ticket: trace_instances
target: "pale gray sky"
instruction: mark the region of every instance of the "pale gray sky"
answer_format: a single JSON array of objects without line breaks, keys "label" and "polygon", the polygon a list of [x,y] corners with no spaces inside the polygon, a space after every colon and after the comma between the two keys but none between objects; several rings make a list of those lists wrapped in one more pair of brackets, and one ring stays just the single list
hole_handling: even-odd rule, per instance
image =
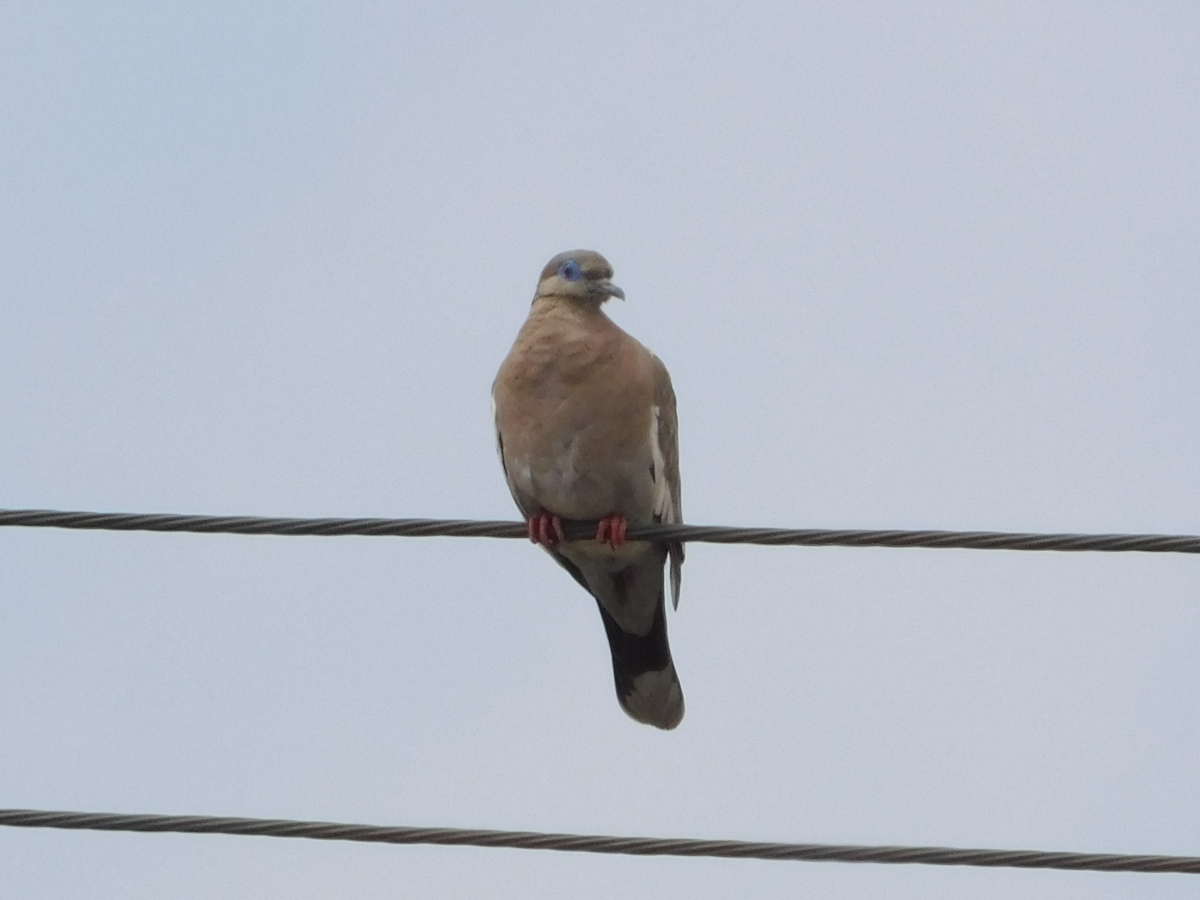
[{"label": "pale gray sky", "polygon": [[[0,16],[0,506],[237,514],[515,518],[494,451],[487,392],[550,255],[580,245],[605,253],[629,299],[611,314],[667,362],[680,400],[685,518],[698,524],[1200,533],[1200,163],[1200,10],[1193,4],[587,4],[82,4],[8,2]],[[0,529],[0,806],[309,818],[364,822],[822,842],[922,844],[1149,853],[1200,854],[1200,561],[1187,557],[691,546],[671,638],[689,710],[674,734],[635,725],[617,707],[600,619],[591,600],[539,550],[516,541],[223,537]],[[0,831],[0,879],[5,897],[727,897],[1193,897],[1195,877],[596,857],[494,850],[383,847],[226,837]]]}]

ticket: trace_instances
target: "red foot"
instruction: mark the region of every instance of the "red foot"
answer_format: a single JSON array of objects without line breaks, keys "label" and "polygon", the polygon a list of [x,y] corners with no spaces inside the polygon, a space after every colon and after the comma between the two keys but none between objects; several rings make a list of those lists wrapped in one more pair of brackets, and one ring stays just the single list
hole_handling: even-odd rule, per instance
[{"label": "red foot", "polygon": [[608,543],[613,550],[625,545],[628,529],[628,518],[618,513],[614,513],[599,520],[596,536],[597,542]]},{"label": "red foot", "polygon": [[547,547],[552,547],[566,540],[561,518],[556,515],[543,511],[530,518],[528,522],[528,535],[531,542]]}]

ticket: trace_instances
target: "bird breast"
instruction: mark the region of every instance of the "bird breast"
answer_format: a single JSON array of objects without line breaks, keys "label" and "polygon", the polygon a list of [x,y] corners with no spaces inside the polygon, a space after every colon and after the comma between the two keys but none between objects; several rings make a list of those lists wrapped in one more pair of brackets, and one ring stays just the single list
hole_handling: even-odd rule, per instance
[{"label": "bird breast", "polygon": [[[648,440],[654,423],[653,384],[638,354],[629,352],[629,338],[622,334],[606,335],[603,331],[576,329],[541,339],[538,334],[522,333],[528,344],[510,354],[497,381],[507,389],[496,391],[497,418],[511,424],[501,436],[505,464],[514,492],[540,508],[570,519],[596,519],[614,512],[623,513],[634,523],[653,520],[656,483],[652,471],[662,463],[655,453],[656,443]],[[513,359],[521,360],[515,370],[504,371]]]}]

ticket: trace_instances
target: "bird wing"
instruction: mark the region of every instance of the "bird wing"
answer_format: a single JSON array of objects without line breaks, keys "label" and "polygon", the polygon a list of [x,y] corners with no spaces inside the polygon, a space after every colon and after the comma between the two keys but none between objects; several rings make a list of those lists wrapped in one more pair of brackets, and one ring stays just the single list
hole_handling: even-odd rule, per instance
[{"label": "bird wing", "polygon": [[[656,442],[655,459],[662,461],[662,499],[655,511],[656,520],[667,523],[682,523],[681,482],[679,467],[678,426],[676,400],[669,374],[664,364],[655,356],[653,360],[655,368],[655,390],[656,428],[650,439]],[[685,555],[682,542],[674,541],[668,543],[672,600],[674,608],[678,608],[681,583],[681,570]]]}]

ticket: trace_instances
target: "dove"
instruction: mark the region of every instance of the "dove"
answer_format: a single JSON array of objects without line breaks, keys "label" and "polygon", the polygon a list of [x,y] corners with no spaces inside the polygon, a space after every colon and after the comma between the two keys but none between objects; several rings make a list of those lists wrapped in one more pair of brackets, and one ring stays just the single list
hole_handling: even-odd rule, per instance
[{"label": "dove", "polygon": [[[658,357],[613,322],[601,307],[612,297],[624,299],[624,292],[612,282],[613,268],[603,256],[590,250],[559,253],[542,269],[529,313],[495,379],[492,390],[498,450],[510,493],[528,525],[529,539],[542,547],[596,600],[610,649],[617,698],[632,719],[663,729],[675,729],[684,715],[684,699],[669,647],[666,622],[664,565],[669,564],[673,608],[677,609],[684,552],[682,542],[627,540],[630,526],[682,522],[676,400],[669,374]],[[566,540],[563,521],[596,521],[595,538]]]}]

